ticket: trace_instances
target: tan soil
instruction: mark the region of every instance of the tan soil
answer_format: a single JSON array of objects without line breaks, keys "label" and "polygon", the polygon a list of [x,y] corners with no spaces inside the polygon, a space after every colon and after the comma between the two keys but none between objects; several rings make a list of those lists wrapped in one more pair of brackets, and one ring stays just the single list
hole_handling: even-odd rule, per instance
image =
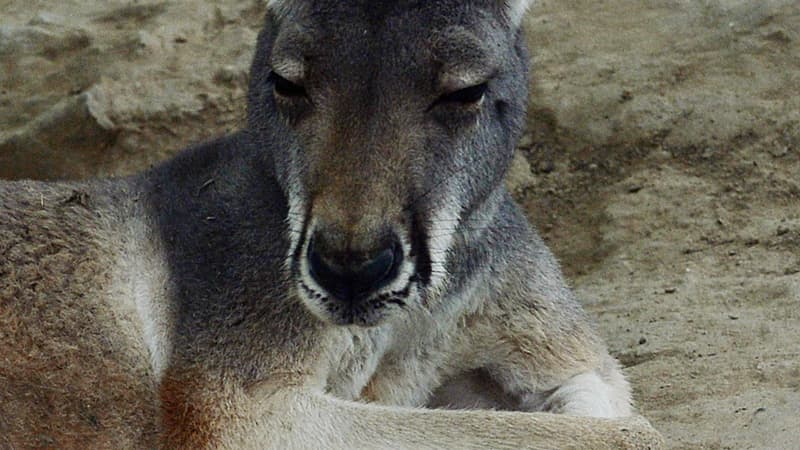
[{"label": "tan soil", "polygon": [[[676,448],[800,448],[800,4],[795,0],[647,0],[541,0],[527,20],[535,78],[528,132],[509,178],[509,185],[559,257],[633,383],[639,406]],[[264,7],[264,1],[17,1],[0,0],[0,177],[69,178],[135,172],[167,157],[186,145],[240,126],[247,69]]]}]

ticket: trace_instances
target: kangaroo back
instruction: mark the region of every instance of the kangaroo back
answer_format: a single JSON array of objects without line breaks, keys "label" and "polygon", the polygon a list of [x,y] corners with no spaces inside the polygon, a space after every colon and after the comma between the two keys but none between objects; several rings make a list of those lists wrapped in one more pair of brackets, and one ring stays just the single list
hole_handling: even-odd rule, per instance
[{"label": "kangaroo back", "polygon": [[32,182],[0,183],[0,349],[0,448],[123,448],[153,446],[157,433],[157,391],[146,348],[141,340],[142,328],[132,302],[125,302],[124,274],[118,271],[118,263],[126,256],[119,232],[119,212],[111,204],[125,203],[121,188],[111,199],[107,183],[87,184],[48,184]]}]

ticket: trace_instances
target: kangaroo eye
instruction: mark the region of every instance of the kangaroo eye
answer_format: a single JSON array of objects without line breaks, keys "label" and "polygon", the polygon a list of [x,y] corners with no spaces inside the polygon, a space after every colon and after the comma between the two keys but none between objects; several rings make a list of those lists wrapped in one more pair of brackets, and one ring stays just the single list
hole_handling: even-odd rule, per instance
[{"label": "kangaroo eye", "polygon": [[304,97],[307,95],[306,90],[303,86],[293,82],[279,75],[274,71],[270,73],[269,78],[274,86],[275,93],[281,96],[288,97]]},{"label": "kangaroo eye", "polygon": [[476,85],[461,89],[442,95],[438,100],[439,103],[451,103],[467,105],[478,103],[483,99],[489,85],[485,82]]}]

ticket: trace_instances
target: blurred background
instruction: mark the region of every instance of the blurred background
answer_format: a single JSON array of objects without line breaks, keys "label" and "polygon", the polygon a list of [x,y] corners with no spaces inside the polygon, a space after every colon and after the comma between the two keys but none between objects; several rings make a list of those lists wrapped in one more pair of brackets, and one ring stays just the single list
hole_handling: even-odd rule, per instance
[{"label": "blurred background", "polygon": [[[677,448],[799,448],[800,419],[800,1],[790,0],[539,0],[525,21],[533,68],[529,126],[507,180],[510,188],[562,262],[567,273],[633,383],[639,407]],[[127,174],[150,167],[191,144],[241,127],[248,68],[266,4],[265,0],[67,1],[0,0],[0,178],[70,179]]]}]

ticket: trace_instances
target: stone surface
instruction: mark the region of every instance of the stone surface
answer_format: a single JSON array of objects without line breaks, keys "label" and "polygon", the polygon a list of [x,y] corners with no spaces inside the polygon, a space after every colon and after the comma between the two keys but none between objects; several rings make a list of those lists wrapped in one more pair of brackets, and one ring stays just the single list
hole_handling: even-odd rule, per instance
[{"label": "stone surface", "polygon": [[117,128],[107,115],[108,99],[98,85],[83,93],[65,98],[20,128],[0,139],[0,178],[38,178],[57,179],[93,176],[106,162],[108,156],[106,152],[115,142],[117,135]]}]

